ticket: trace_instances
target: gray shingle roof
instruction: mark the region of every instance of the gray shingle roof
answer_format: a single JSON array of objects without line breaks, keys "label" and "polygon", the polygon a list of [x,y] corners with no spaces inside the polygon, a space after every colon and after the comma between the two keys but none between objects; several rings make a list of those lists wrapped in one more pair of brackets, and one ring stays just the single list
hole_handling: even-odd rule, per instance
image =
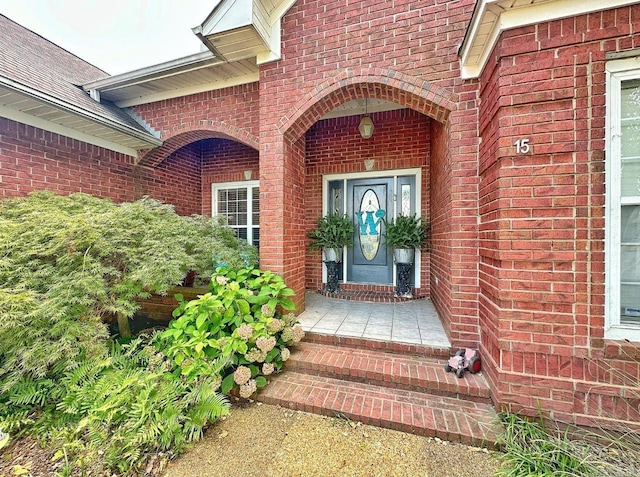
[{"label": "gray shingle roof", "polygon": [[100,103],[91,98],[80,86],[85,83],[108,77],[107,73],[28,29],[21,26],[0,13],[0,77],[19,84],[35,91],[83,110],[111,122],[115,122],[148,134],[146,130],[127,113],[108,102]]}]

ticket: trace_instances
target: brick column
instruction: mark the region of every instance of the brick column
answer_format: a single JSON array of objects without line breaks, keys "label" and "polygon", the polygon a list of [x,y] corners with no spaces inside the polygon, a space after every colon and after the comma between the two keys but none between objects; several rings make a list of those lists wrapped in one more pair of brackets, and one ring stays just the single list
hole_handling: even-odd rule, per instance
[{"label": "brick column", "polygon": [[261,145],[260,164],[261,215],[260,220],[260,268],[270,270],[283,276],[286,284],[296,292],[294,299],[298,312],[304,311],[305,273],[305,234],[304,230],[305,140],[304,135],[294,143],[276,132],[273,136],[265,139]]}]

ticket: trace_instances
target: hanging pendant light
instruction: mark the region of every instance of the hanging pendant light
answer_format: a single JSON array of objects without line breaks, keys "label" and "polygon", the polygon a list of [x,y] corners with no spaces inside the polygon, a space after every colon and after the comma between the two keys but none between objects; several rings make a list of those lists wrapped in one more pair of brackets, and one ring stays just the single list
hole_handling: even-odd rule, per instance
[{"label": "hanging pendant light", "polygon": [[374,124],[371,118],[369,117],[367,108],[368,104],[368,100],[369,99],[365,98],[365,116],[361,120],[358,127],[360,133],[362,137],[366,139],[370,138],[373,134],[374,130]]}]

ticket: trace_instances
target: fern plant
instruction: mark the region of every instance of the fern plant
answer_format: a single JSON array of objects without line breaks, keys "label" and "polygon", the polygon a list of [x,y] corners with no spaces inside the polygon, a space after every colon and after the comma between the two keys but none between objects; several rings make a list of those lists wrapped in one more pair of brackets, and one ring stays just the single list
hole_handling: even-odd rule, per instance
[{"label": "fern plant", "polygon": [[422,249],[426,244],[429,237],[430,224],[423,218],[415,215],[409,216],[400,215],[394,219],[390,220],[383,219],[385,226],[385,230],[383,236],[387,247],[393,249]]},{"label": "fern plant", "polygon": [[170,366],[153,346],[138,337],[128,344],[114,343],[108,359],[87,361],[63,377],[64,397],[56,406],[56,422],[54,445],[62,449],[69,449],[76,462],[93,462],[93,470],[116,472],[126,474],[139,470],[149,456],[161,451],[180,452],[186,443],[199,439],[205,426],[219,417],[228,414],[229,406],[227,398],[218,392],[220,384],[220,373],[227,363],[225,358],[214,360],[211,369],[212,375],[196,380],[178,379],[167,371]]},{"label": "fern plant", "polygon": [[318,218],[316,227],[309,232],[307,236],[311,239],[310,246],[310,250],[320,250],[326,248],[330,248],[341,249],[345,246],[350,247],[353,243],[353,236],[355,229],[352,221],[347,215],[329,214],[329,215]]}]

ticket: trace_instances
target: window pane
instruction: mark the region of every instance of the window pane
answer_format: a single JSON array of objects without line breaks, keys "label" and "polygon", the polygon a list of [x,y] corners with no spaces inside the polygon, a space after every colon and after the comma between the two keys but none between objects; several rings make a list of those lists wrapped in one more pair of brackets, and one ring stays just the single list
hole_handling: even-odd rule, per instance
[{"label": "window pane", "polygon": [[621,207],[621,238],[620,261],[621,291],[621,323],[636,323],[640,324],[640,205],[627,205]]},{"label": "window pane", "polygon": [[401,202],[402,206],[401,215],[406,216],[411,216],[411,186],[408,184],[402,184],[401,189]]},{"label": "window pane", "polygon": [[622,178],[621,197],[629,197],[640,196],[640,82],[636,80],[623,83],[621,94],[621,172]]},{"label": "window pane", "polygon": [[640,158],[626,159],[622,159],[621,197],[635,197],[640,196]]},{"label": "window pane", "polygon": [[221,215],[226,213],[227,211],[227,197],[226,190],[219,190],[218,193],[218,209],[217,213]]},{"label": "window pane", "polygon": [[259,188],[255,187],[252,191],[252,225],[259,225],[260,202]]},{"label": "window pane", "polygon": [[636,324],[640,325],[640,284],[635,285],[622,285],[621,290],[621,324]]},{"label": "window pane", "polygon": [[[219,215],[223,215],[227,217],[228,224],[232,227],[239,238],[248,239],[248,227],[254,228],[253,233],[256,242],[258,237],[259,215],[259,188],[255,187],[241,186],[241,187],[222,189],[217,189],[217,210],[214,212]],[[249,200],[251,200],[252,213],[249,216]]]},{"label": "window pane", "polygon": [[255,227],[254,229],[253,227],[253,245],[259,248],[259,241],[260,233],[259,228]]}]

